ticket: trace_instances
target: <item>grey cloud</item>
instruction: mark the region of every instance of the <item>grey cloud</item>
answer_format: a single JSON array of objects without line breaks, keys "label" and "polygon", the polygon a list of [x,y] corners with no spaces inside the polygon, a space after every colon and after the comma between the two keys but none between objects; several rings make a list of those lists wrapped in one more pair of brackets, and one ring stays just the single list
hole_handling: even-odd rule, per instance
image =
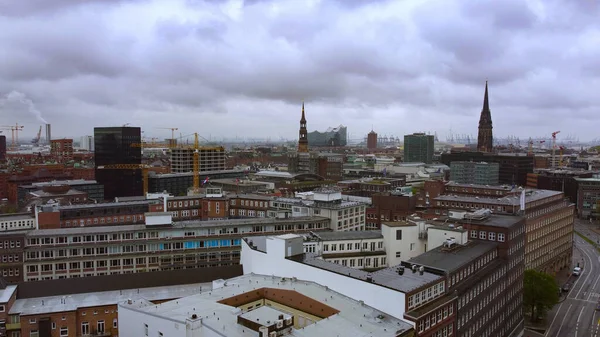
[{"label": "grey cloud", "polygon": [[40,27],[29,21],[11,24],[7,23],[0,23],[0,41],[12,47],[4,50],[4,56],[7,66],[0,68],[0,74],[10,79],[23,80],[43,79],[48,80],[58,80],[83,74],[93,74],[101,76],[113,77],[118,76],[124,72],[130,67],[128,56],[131,44],[125,37],[112,37],[99,20],[94,20],[92,16],[81,17],[87,20],[86,26],[80,26],[81,21],[72,19],[62,21],[61,25],[50,25],[43,27],[43,34],[40,33]]},{"label": "grey cloud", "polygon": [[467,1],[462,4],[462,11],[467,17],[478,22],[484,21],[490,21],[495,28],[501,30],[525,30],[533,27],[537,20],[536,16],[528,5],[527,1],[519,0],[504,0],[500,2],[492,0],[483,0],[479,1]]},{"label": "grey cloud", "polygon": [[215,20],[203,20],[199,22],[180,22],[176,20],[168,20],[157,23],[156,28],[158,36],[162,37],[166,43],[172,43],[187,38],[196,38],[211,41],[220,41],[222,36],[226,32],[227,28],[225,23]]},{"label": "grey cloud", "polygon": [[9,17],[13,16],[17,17],[39,15],[44,15],[58,11],[76,8],[82,6],[94,4],[100,4],[104,6],[122,3],[132,3],[146,0],[0,0],[0,16],[5,16]]},{"label": "grey cloud", "polygon": [[[50,121],[72,126],[78,123],[90,128],[96,123],[122,123],[138,121],[148,128],[167,122],[191,128],[206,128],[210,133],[227,132],[230,121],[282,118],[279,132],[295,138],[300,101],[310,102],[311,129],[321,129],[342,123],[349,124],[352,133],[368,132],[371,124],[383,134],[447,128],[451,123],[472,134],[481,105],[484,81],[489,78],[493,113],[499,134],[508,130],[511,120],[522,120],[524,115],[543,116],[543,110],[555,114],[564,113],[583,120],[595,120],[591,112],[600,104],[593,89],[599,76],[598,49],[581,39],[584,31],[599,25],[591,17],[594,10],[567,0],[541,0],[544,11],[518,0],[494,1],[451,0],[434,1],[421,5],[410,15],[395,15],[402,3],[395,1],[323,1],[315,8],[293,1],[246,0],[239,16],[228,18],[223,1],[176,0],[133,3],[144,13],[154,16],[123,33],[112,26],[110,13],[118,12],[123,1],[93,2],[44,1],[37,9],[29,4],[9,6],[0,0],[0,6],[10,17],[0,21],[0,43],[11,47],[0,50],[0,92],[19,90],[31,96]],[[272,134],[258,122],[250,130],[247,125],[236,126],[233,132]],[[12,123],[17,117],[11,116],[0,123]]]}]

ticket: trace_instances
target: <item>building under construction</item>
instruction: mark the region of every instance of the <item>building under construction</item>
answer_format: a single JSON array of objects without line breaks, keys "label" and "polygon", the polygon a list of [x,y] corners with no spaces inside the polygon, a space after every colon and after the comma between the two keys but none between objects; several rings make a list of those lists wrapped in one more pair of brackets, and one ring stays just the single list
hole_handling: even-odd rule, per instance
[{"label": "building under construction", "polygon": [[[203,147],[198,150],[198,164],[199,172],[210,171],[218,171],[225,170],[226,164],[226,156],[225,149],[219,146],[217,147]],[[171,148],[171,169],[173,173],[193,172],[194,153],[195,150],[191,148]]]},{"label": "building under construction", "polygon": [[342,125],[334,128],[329,128],[323,132],[315,131],[308,133],[308,142],[309,146],[314,147],[338,147],[347,145],[347,127]]}]

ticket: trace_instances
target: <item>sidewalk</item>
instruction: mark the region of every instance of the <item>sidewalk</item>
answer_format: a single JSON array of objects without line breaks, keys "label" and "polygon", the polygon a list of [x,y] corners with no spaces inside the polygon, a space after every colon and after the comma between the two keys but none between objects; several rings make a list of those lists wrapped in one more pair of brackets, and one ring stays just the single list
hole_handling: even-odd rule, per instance
[{"label": "sidewalk", "polygon": [[[575,277],[572,274],[572,270],[579,262],[579,266],[585,270],[585,267],[583,255],[579,249],[575,248],[573,250],[572,263],[571,267],[560,271],[556,274],[555,278],[560,288],[567,283],[572,283],[575,281]],[[562,302],[566,297],[566,293],[561,292],[561,296],[560,301]]]}]

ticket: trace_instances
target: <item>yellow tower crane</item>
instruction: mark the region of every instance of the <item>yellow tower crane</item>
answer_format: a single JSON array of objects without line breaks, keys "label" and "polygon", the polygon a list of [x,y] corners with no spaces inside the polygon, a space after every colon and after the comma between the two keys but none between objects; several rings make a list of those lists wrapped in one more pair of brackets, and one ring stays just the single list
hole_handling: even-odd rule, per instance
[{"label": "yellow tower crane", "polygon": [[143,186],[143,192],[145,197],[149,191],[148,184],[148,173],[150,166],[143,164],[112,164],[110,165],[105,165],[96,167],[99,169],[106,169],[129,170],[142,170]]}]

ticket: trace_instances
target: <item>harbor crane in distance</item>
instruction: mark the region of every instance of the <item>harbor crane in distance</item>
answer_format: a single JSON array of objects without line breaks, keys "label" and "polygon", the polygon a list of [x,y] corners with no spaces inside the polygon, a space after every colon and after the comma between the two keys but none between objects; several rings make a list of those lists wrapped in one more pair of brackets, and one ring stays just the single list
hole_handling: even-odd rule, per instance
[{"label": "harbor crane in distance", "polygon": [[560,131],[556,131],[552,133],[552,154],[551,161],[552,159],[551,167],[555,167],[555,159],[556,141],[556,135],[561,132]]}]

